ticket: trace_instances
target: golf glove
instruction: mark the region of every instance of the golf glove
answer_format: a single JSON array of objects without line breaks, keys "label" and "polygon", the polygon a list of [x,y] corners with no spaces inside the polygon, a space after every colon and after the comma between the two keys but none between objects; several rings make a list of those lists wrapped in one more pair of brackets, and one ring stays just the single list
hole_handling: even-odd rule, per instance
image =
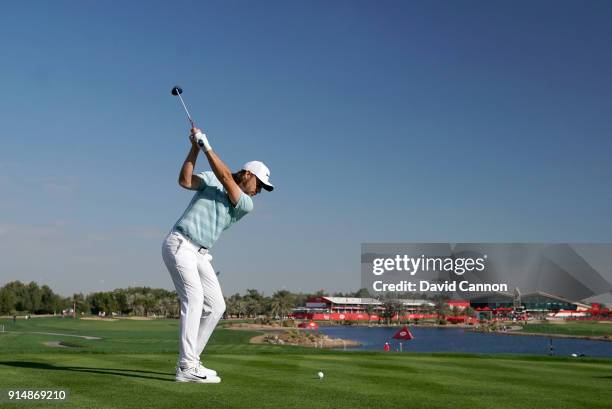
[{"label": "golf glove", "polygon": [[201,149],[205,152],[206,152],[212,149],[211,145],[208,141],[206,134],[202,133],[203,132],[199,132],[192,136],[193,137],[195,141]]}]

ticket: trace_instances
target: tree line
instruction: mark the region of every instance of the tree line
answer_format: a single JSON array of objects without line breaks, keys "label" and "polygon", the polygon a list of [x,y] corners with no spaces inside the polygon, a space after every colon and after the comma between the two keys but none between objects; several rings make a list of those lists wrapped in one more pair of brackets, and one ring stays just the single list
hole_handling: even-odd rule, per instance
[{"label": "tree line", "polygon": [[142,315],[147,316],[153,314],[164,316],[178,316],[179,304],[176,292],[162,289],[154,289],[146,287],[132,287],[125,289],[117,289],[112,291],[98,292],[91,293],[85,296],[81,293],[76,293],[71,297],[63,297],[57,294],[47,285],[40,286],[35,282],[25,284],[19,281],[12,281],[0,288],[0,314],[4,315],[27,314],[60,314],[64,311],[74,308],[79,313],[98,315],[100,313],[107,315],[117,314],[122,315]]},{"label": "tree line", "polygon": [[70,303],[69,299],[54,293],[50,287],[46,285],[40,286],[35,282],[24,284],[19,281],[12,281],[0,288],[0,314],[14,314],[18,312],[24,312],[36,314],[49,314],[67,308]]},{"label": "tree line", "polygon": [[[19,281],[12,281],[0,288],[0,315],[29,314],[57,314],[75,307],[78,314],[125,315],[179,317],[180,304],[176,291],[171,291],[146,287],[130,287],[126,289],[117,289],[110,291],[95,292],[88,294],[76,293],[71,297],[63,297],[53,292],[48,285],[39,286],[35,281],[25,284]],[[255,289],[247,289],[245,295],[235,294],[225,298],[226,306],[225,317],[250,318],[261,316],[281,319],[287,316],[294,307],[305,305],[307,298],[328,295],[323,289],[313,293],[295,293],[285,290],[280,290],[269,296]],[[346,297],[366,297],[368,292],[362,289],[356,292],[341,293],[337,292],[331,296]]]},{"label": "tree line", "polygon": [[[146,287],[130,287],[126,289],[117,289],[110,291],[94,292],[87,295],[76,293],[71,297],[63,297],[55,293],[46,285],[39,286],[35,281],[25,284],[19,281],[12,281],[0,288],[0,315],[29,314],[59,314],[74,307],[78,314],[128,315],[145,316],[179,317],[180,304],[176,291],[171,291]],[[336,292],[329,295],[323,289],[313,293],[294,293],[287,290],[279,290],[269,296],[255,289],[247,289],[244,295],[237,293],[225,298],[226,305],[225,318],[249,318],[264,317],[284,320],[296,306],[304,306],[309,298],[323,296],[369,298],[368,290],[362,289],[355,292]],[[443,298],[438,298],[433,306],[422,305],[421,312],[436,312],[443,321],[446,316],[464,314],[473,315],[473,310],[462,311],[455,308],[449,309]],[[382,299],[384,311],[380,316],[388,321],[394,316],[406,312],[405,307],[396,300],[388,300]],[[370,315],[377,311],[370,304],[364,311]]]}]

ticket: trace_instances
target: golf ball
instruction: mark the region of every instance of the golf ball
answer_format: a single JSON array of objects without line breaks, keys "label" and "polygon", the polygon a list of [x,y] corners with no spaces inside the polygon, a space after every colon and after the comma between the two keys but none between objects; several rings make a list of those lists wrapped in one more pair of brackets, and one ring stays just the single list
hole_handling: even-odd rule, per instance
[{"label": "golf ball", "polygon": [[319,373],[318,371],[318,375],[319,379],[323,379],[324,375],[324,373],[320,371]]}]

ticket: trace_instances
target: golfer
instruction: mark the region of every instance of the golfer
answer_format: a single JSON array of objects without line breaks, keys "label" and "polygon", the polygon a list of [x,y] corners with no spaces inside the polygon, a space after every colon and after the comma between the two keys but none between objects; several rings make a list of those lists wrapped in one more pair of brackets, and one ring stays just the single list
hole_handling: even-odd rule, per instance
[{"label": "golfer", "polygon": [[[212,258],[210,251],[222,232],[250,212],[253,208],[252,198],[263,189],[271,192],[274,188],[269,179],[269,169],[260,161],[247,162],[240,171],[233,174],[212,149],[206,135],[194,127],[190,134],[191,148],[180,170],[179,186],[196,191],[190,203],[163,242],[162,255],[180,299],[180,353],[176,371],[176,382],[219,383],[221,380],[216,371],[205,367],[200,360],[200,356],[226,307],[220,286],[211,262]],[[194,175],[194,169],[200,148],[204,151],[212,170]]]}]

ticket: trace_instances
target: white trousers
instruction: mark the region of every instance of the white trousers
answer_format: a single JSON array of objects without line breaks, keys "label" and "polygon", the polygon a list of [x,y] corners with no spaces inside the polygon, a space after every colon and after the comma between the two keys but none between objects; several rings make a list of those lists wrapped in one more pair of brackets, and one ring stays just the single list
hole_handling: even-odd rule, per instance
[{"label": "white trousers", "polygon": [[170,273],[181,303],[180,332],[180,349],[179,364],[183,367],[192,367],[198,364],[201,354],[218,322],[224,313],[226,306],[217,277],[211,264],[212,256],[204,250],[198,253],[198,248],[180,233],[173,231],[166,236],[162,248],[162,257]]}]

